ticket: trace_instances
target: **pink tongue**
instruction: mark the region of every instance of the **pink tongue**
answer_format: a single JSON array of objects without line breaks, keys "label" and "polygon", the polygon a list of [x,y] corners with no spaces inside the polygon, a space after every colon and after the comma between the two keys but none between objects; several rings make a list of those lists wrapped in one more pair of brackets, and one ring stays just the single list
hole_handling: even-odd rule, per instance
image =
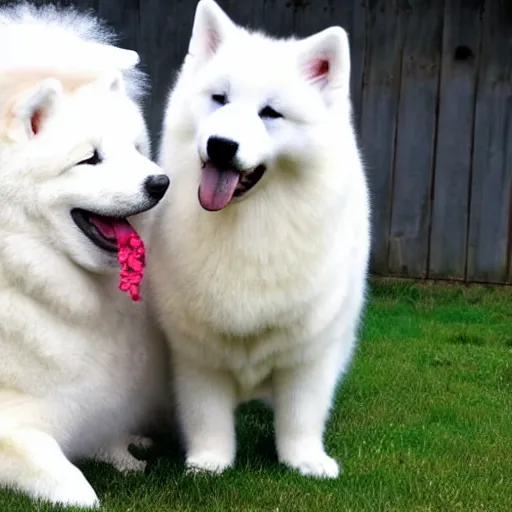
[{"label": "pink tongue", "polygon": [[116,241],[122,244],[128,239],[131,234],[137,235],[137,233],[133,227],[129,223],[129,222],[123,219],[119,219],[109,218],[107,223],[102,218],[91,215],[89,218],[89,222],[97,228],[104,237],[114,242]]},{"label": "pink tongue", "polygon": [[[124,245],[129,238],[134,234],[138,238],[138,234],[132,226],[125,220],[116,219],[112,221],[112,230],[114,233],[114,239],[117,239],[117,245]],[[106,236],[106,233],[103,234]]]},{"label": "pink tongue", "polygon": [[219,169],[208,162],[202,170],[201,182],[199,188],[199,201],[202,207],[209,211],[217,211],[222,209],[228,205],[232,198],[240,178],[240,173],[233,169]]}]

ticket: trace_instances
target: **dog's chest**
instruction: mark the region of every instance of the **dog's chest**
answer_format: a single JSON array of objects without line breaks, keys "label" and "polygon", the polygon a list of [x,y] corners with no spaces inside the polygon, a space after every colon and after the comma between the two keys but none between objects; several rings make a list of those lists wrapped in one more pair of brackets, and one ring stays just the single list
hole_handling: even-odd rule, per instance
[{"label": "dog's chest", "polygon": [[317,272],[318,262],[306,257],[298,258],[296,253],[291,255],[288,247],[275,247],[280,243],[274,242],[272,247],[260,247],[248,241],[243,247],[234,248],[227,242],[221,247],[214,248],[208,253],[188,251],[188,260],[184,264],[181,253],[175,259],[181,264],[169,272],[171,282],[167,282],[167,291],[162,295],[171,296],[172,306],[166,309],[166,314],[183,316],[188,324],[207,323],[210,329],[246,339],[250,339],[256,333],[284,330],[306,309],[317,290],[321,268]]},{"label": "dog's chest", "polygon": [[196,318],[193,324],[189,323],[185,330],[180,332],[171,328],[170,338],[176,351],[193,361],[229,373],[236,383],[239,395],[243,400],[259,394],[258,390],[265,381],[269,381],[275,369],[301,359],[308,349],[305,345],[308,338],[303,324],[300,319],[282,318],[280,323],[276,321],[265,326],[258,325],[252,332],[236,335],[225,330],[219,330],[216,326],[204,323],[199,325]]},{"label": "dog's chest", "polygon": [[[80,321],[48,314],[38,301],[32,301],[18,293],[11,293],[9,309],[1,314],[0,318],[8,333],[0,337],[0,356],[9,364],[1,366],[0,380],[7,386],[16,384],[16,388],[30,396],[44,396],[48,403],[44,410],[52,417],[51,410],[58,411],[57,416],[70,425],[83,423],[85,418],[104,423],[118,411],[123,415],[130,397],[139,394],[146,375],[155,375],[150,362],[162,360],[161,355],[155,353],[156,347],[150,339],[142,319],[134,315],[123,314],[121,309],[109,304],[104,305],[102,312],[93,318],[84,318]],[[73,407],[63,408],[63,404],[79,404],[77,412]],[[64,419],[65,411],[71,415]]]},{"label": "dog's chest", "polygon": [[293,349],[286,345],[286,337],[276,332],[272,333],[268,332],[252,339],[244,338],[235,339],[231,338],[229,340],[222,336],[218,335],[210,339],[209,349],[213,349],[210,361],[216,361],[218,367],[224,371],[229,372],[235,380],[240,400],[246,400],[258,394],[258,390],[265,381],[269,381],[278,361],[282,356]]}]

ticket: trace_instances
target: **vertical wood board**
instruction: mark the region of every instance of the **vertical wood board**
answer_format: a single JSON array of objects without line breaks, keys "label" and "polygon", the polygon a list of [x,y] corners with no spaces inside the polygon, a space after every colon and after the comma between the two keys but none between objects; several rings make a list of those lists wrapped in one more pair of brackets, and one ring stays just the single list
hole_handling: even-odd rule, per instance
[{"label": "vertical wood board", "polygon": [[484,24],[475,114],[473,164],[471,195],[467,278],[472,281],[495,282],[506,282],[509,274],[510,258],[510,215],[512,168],[512,10],[507,0],[486,0],[484,14]]},{"label": "vertical wood board", "polygon": [[389,271],[394,275],[421,278],[427,277],[427,270],[431,206],[431,195],[432,173],[435,151],[435,136],[437,125],[437,108],[444,4],[444,0],[409,0],[406,12],[405,28],[406,32],[404,45],[395,162],[395,173],[389,247]]},{"label": "vertical wood board", "polygon": [[461,280],[465,279],[467,245],[467,231],[469,216],[469,202],[473,140],[474,113],[481,26],[481,5],[461,0],[446,0],[444,20],[444,29],[438,127],[437,132],[436,157],[430,246],[429,277],[436,278],[452,278]]},{"label": "vertical wood board", "polygon": [[395,135],[400,83],[402,32],[400,21],[398,0],[367,0],[366,5],[366,30],[367,36],[366,53],[363,77],[361,109],[361,140],[371,194],[372,216],[372,272],[385,275],[388,273],[388,253],[389,225],[392,199],[391,194],[393,178]]}]

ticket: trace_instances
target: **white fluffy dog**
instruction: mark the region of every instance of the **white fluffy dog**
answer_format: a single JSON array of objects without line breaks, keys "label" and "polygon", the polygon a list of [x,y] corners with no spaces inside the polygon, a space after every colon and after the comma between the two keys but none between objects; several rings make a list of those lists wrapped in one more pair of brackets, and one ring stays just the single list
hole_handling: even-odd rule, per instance
[{"label": "white fluffy dog", "polygon": [[188,54],[168,101],[159,161],[171,178],[170,192],[152,215],[149,274],[152,300],[171,346],[180,421],[186,442],[187,464],[191,469],[219,472],[232,465],[235,457],[234,409],[241,401],[269,396],[274,406],[277,449],[280,461],[308,476],[337,477],[339,464],[324,451],[323,434],[337,382],[351,360],[364,299],[369,249],[369,204],[367,187],[351,121],[349,44],[345,30],[334,26],[305,39],[278,40],[236,26],[213,0],[202,0],[198,3]]},{"label": "white fluffy dog", "polygon": [[70,458],[91,456],[111,463],[121,470],[142,470],[145,464],[128,453],[128,444],[156,418],[167,386],[166,347],[152,331],[143,302],[134,303],[118,289],[117,233],[134,231],[126,218],[154,207],[166,192],[169,180],[148,157],[148,137],[141,112],[133,95],[140,91],[140,75],[136,70],[138,54],[111,46],[109,34],[91,17],[50,7],[38,9],[24,4],[0,10],[0,116],[0,413],[0,485],[12,487],[50,502],[87,507],[99,505],[96,493]]}]

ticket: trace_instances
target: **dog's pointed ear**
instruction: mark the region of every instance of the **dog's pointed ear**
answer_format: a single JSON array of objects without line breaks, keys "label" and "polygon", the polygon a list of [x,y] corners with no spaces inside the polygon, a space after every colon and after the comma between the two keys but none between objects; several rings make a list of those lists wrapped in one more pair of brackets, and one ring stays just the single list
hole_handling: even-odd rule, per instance
[{"label": "dog's pointed ear", "polygon": [[220,45],[235,26],[231,20],[214,0],[200,0],[196,8],[195,16],[193,26],[188,52],[190,56],[203,60],[207,60],[214,55]]},{"label": "dog's pointed ear", "polygon": [[20,142],[34,138],[41,132],[47,119],[49,118],[57,104],[63,96],[63,89],[60,80],[49,78],[40,82],[21,97],[17,99],[13,105],[11,122],[9,125],[8,135],[11,140]]},{"label": "dog's pointed ear", "polygon": [[348,95],[350,87],[350,51],[347,33],[341,27],[333,26],[305,39],[299,41],[299,63],[301,74],[313,85],[324,91],[340,90]]}]

